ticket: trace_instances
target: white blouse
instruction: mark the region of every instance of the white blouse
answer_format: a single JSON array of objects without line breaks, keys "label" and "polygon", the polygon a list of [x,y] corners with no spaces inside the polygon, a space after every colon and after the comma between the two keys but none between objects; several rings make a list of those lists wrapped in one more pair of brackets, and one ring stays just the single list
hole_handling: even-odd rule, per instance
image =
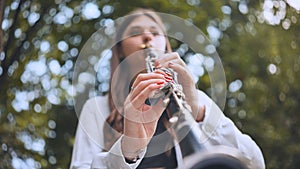
[{"label": "white blouse", "polygon": [[[86,169],[90,168],[101,169],[132,169],[137,168],[146,153],[146,149],[140,152],[139,156],[140,158],[136,163],[130,164],[126,163],[121,150],[121,143],[122,135],[112,147],[109,152],[103,152],[104,143],[103,126],[110,112],[108,96],[98,96],[88,100],[84,105],[80,116],[74,144],[72,158],[70,166],[71,169]],[[227,118],[214,102],[203,92],[199,91],[198,93],[203,105],[205,105],[205,116],[203,122],[196,123],[195,127],[199,127],[201,132],[198,138],[204,147],[214,152],[214,148],[221,145],[238,151],[243,157],[248,168],[263,169],[265,166],[263,155],[259,147],[248,135],[241,133],[231,120]],[[179,169],[185,166],[181,156],[179,145],[175,144],[176,156]]]}]

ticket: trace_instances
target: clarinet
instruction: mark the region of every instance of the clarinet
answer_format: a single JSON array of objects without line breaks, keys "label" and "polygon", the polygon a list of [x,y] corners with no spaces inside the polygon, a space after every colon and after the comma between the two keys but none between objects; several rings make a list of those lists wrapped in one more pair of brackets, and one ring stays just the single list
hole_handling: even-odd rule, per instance
[{"label": "clarinet", "polygon": [[181,140],[180,145],[183,156],[187,156],[199,151],[205,147],[198,143],[197,139],[197,131],[191,131],[192,126],[196,123],[192,116],[191,106],[186,102],[184,94],[182,90],[182,86],[178,83],[177,78],[177,74],[174,70],[170,68],[166,68],[162,67],[158,68],[155,67],[155,61],[158,57],[157,53],[151,48],[144,45],[143,47],[145,51],[145,55],[146,67],[148,73],[155,71],[157,69],[161,70],[172,77],[173,81],[167,83],[149,99],[151,104],[156,104],[160,98],[162,99],[164,105],[167,109],[169,113],[169,127],[174,130],[173,133],[177,140]]},{"label": "clarinet", "polygon": [[200,128],[192,126],[197,125],[192,115],[191,106],[186,102],[182,87],[177,80],[177,73],[173,69],[169,68],[159,67],[155,67],[155,60],[158,59],[158,56],[154,49],[146,45],[141,46],[145,53],[145,57],[146,67],[148,73],[152,72],[158,69],[161,70],[172,77],[173,81],[167,83],[161,88],[152,95],[149,99],[150,104],[155,104],[161,99],[163,100],[163,104],[166,108],[168,113],[168,124],[172,131],[173,137],[179,142],[179,146],[182,154],[183,160],[187,159],[188,163],[192,163],[192,165],[187,165],[183,168],[200,169],[211,169],[216,167],[228,169],[245,169],[245,167],[241,161],[231,158],[220,156],[215,156],[211,159],[204,158],[199,158],[199,153],[204,152],[205,149],[198,138],[201,133]]}]

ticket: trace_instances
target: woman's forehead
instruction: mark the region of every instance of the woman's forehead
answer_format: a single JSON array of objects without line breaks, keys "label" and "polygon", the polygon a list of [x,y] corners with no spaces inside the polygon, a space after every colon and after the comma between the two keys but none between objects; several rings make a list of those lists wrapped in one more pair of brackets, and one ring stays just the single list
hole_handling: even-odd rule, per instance
[{"label": "woman's forehead", "polygon": [[132,21],[129,25],[128,27],[145,27],[160,28],[160,26],[151,18],[147,16],[143,15],[142,15],[140,16],[139,16]]}]

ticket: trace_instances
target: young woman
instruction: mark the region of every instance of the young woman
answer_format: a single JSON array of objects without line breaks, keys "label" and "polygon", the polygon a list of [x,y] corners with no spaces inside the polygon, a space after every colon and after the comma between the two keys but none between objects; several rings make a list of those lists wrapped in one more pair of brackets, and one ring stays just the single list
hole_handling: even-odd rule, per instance
[{"label": "young woman", "polygon": [[143,66],[138,66],[145,63],[145,55],[140,45],[147,46],[156,51],[159,57],[155,62],[156,67],[170,68],[177,73],[178,81],[182,86],[187,102],[191,107],[193,117],[194,121],[201,132],[198,139],[204,147],[210,148],[218,145],[222,145],[238,149],[241,153],[249,162],[247,165],[252,168],[264,168],[264,160],[260,149],[254,141],[247,135],[241,133],[229,118],[225,117],[223,113],[209,97],[195,87],[195,83],[183,60],[179,57],[178,53],[171,52],[170,44],[167,38],[164,26],[160,18],[152,10],[142,9],[138,9],[129,14],[119,26],[115,38],[116,45],[112,48],[113,54],[111,61],[111,86],[109,94],[105,96],[99,96],[88,100],[85,104],[82,110],[76,135],[71,164],[70,168],[107,168],[111,169],[128,168],[180,168],[182,165],[182,158],[178,144],[173,139],[165,122],[167,118],[164,112],[166,108],[160,99],[158,103],[152,105],[146,104],[148,98],[163,87],[167,83],[174,81],[173,77],[159,69],[148,73],[143,70]]}]

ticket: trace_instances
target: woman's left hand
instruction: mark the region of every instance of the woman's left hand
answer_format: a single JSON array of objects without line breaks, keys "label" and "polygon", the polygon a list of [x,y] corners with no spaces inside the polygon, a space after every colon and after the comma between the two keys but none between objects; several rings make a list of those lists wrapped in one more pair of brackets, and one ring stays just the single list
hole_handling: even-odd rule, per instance
[{"label": "woman's left hand", "polygon": [[186,100],[191,107],[192,108],[192,112],[194,117],[197,122],[202,121],[203,121],[205,111],[205,107],[201,105],[201,101],[198,97],[196,86],[191,74],[186,65],[184,61],[182,60],[177,52],[172,52],[174,53],[169,53],[165,54],[158,59],[156,60],[156,64],[161,66],[164,67],[173,69],[177,74],[178,84],[182,85]]}]

